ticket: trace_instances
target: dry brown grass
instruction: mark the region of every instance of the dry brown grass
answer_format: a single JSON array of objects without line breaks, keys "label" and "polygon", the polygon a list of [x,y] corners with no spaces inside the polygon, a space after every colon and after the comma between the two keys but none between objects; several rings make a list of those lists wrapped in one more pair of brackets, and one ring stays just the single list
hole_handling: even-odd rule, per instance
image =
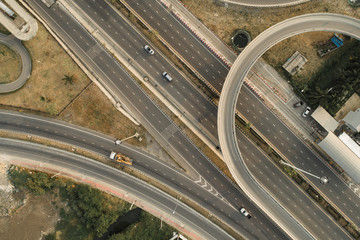
[{"label": "dry brown grass", "polygon": [[[134,124],[114,107],[101,91],[94,85],[86,88],[91,82],[83,72],[56,41],[40,23],[39,30],[36,36],[31,40],[24,44],[31,54],[33,63],[33,70],[30,78],[23,88],[13,93],[0,95],[0,105],[6,109],[23,111],[48,116],[57,116],[58,119],[89,128],[120,139],[131,136],[137,131],[143,140],[141,143],[136,139],[127,140],[127,143],[141,147],[152,154],[172,164],[174,164],[171,158],[147,132],[143,127]],[[74,83],[65,85],[64,75],[74,75]],[[65,111],[61,112],[66,106],[68,106]]]},{"label": "dry brown grass", "polygon": [[19,55],[14,51],[6,45],[0,44],[0,84],[8,83],[13,81],[17,79],[19,76],[21,72],[21,63]]},{"label": "dry brown grass", "polygon": [[122,139],[134,135],[137,131],[144,140],[140,143],[137,139],[133,138],[128,140],[127,143],[138,146],[144,146],[146,142],[145,130],[142,126],[137,126],[116,109],[99,89],[96,85],[93,84],[88,88],[65,110],[60,114],[58,118],[67,122],[89,128],[113,137]]},{"label": "dry brown grass", "polygon": [[[347,4],[346,0],[314,0],[303,4],[290,7],[280,8],[253,8],[234,5],[230,5],[226,8],[222,2],[210,0],[183,0],[185,6],[207,26],[213,31],[226,43],[230,46],[230,39],[237,28],[247,30],[251,35],[252,39],[271,26],[288,18],[309,13],[325,12],[343,14],[359,18],[360,14],[359,9],[353,8]],[[299,81],[306,81],[323,63],[327,59],[318,57],[312,43],[322,41],[328,40],[331,34],[327,33],[315,33],[302,34],[285,40],[271,48],[264,56],[267,62],[276,67],[282,66],[286,59],[292,55],[297,50],[307,58],[308,62],[304,66],[304,70],[295,78]]]},{"label": "dry brown grass", "polygon": [[[51,115],[55,115],[73,99],[90,81],[87,77],[56,41],[52,37],[40,23],[39,30],[36,36],[31,40],[23,43],[30,53],[32,58],[33,70],[31,76],[23,88],[13,93],[0,95],[0,104],[23,107],[46,112]],[[65,85],[63,78],[65,74],[74,75],[74,83]]]},{"label": "dry brown grass", "polygon": [[[33,68],[31,76],[23,88],[13,93],[0,95],[0,104],[13,106],[45,112],[50,115],[56,116],[65,107],[84,89],[92,82],[88,78],[70,57],[40,23],[39,30],[36,36],[31,40],[24,43],[25,46],[30,52],[32,59]],[[65,121],[92,129],[114,137],[123,138],[130,136],[138,132],[144,140],[140,143],[135,139],[130,139],[128,143],[140,146],[146,145],[146,134],[144,129],[135,125],[115,108],[97,87],[94,84],[84,91],[58,118]],[[65,74],[74,76],[73,84],[68,83],[66,86],[63,79]],[[1,74],[6,74],[1,66]]]}]

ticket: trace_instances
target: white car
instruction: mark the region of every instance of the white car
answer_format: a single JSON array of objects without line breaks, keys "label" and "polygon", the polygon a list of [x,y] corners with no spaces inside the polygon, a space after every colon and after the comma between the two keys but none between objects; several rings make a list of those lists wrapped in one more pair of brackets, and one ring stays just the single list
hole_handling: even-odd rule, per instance
[{"label": "white car", "polygon": [[244,207],[241,207],[239,211],[241,212],[239,213],[241,213],[249,219],[251,218],[251,216],[246,210]]},{"label": "white car", "polygon": [[154,55],[154,50],[152,49],[147,45],[145,45],[144,48],[150,55]]},{"label": "white car", "polygon": [[307,117],[307,116],[309,113],[311,109],[309,106],[307,106],[302,115],[303,117]]}]

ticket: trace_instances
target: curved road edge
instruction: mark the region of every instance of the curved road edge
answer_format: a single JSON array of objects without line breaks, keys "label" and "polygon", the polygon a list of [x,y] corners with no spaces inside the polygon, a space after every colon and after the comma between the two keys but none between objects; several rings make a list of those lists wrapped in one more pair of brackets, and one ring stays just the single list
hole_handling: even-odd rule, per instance
[{"label": "curved road edge", "polygon": [[319,14],[308,14],[288,19],[273,26],[262,33],[249,44],[236,60],[227,77],[221,95],[219,104],[218,125],[219,137],[220,143],[225,160],[228,165],[230,170],[236,181],[246,194],[284,230],[294,239],[314,238],[307,230],[296,221],[295,217],[291,216],[271,195],[264,190],[251,174],[242,159],[236,139],[234,116],[237,97],[245,77],[251,67],[264,52],[277,43],[291,36],[310,31],[333,31],[345,34],[360,39],[360,20],[351,17],[335,14],[317,13]]},{"label": "curved road edge", "polygon": [[193,239],[234,239],[226,233],[226,232],[191,208],[174,198],[152,186],[136,178],[121,171],[104,164],[85,157],[81,156],[61,150],[32,143],[16,140],[0,138],[0,146],[1,152],[0,157],[0,161],[5,161],[9,163],[47,172],[57,173],[75,180],[92,186],[130,202],[135,202],[136,205],[156,216],[178,229]]},{"label": "curved road edge", "polygon": [[241,5],[251,7],[286,7],[300,4],[311,1],[309,0],[221,0],[221,1],[233,4]]},{"label": "curved road edge", "polygon": [[0,34],[0,43],[4,44],[14,51],[20,56],[21,60],[21,73],[19,77],[14,81],[10,83],[4,84],[0,84],[0,94],[3,93],[9,93],[17,90],[21,88],[26,82],[30,76],[32,68],[31,58],[29,53],[26,48],[22,45],[21,41],[18,39],[13,35],[5,35],[1,33]]},{"label": "curved road edge", "polygon": [[255,237],[249,230],[250,226],[245,219],[243,219],[241,213],[229,205],[227,201],[222,200],[217,196],[215,191],[201,178],[196,181],[186,174],[181,169],[168,164],[154,156],[134,146],[124,143],[117,145],[114,144],[115,138],[95,131],[78,126],[70,124],[57,120],[39,116],[5,110],[0,110],[0,132],[4,131],[9,133],[16,134],[25,135],[27,139],[32,139],[32,136],[70,146],[77,152],[79,150],[88,152],[97,155],[107,157],[110,151],[118,151],[135,160],[134,164],[131,168],[143,175],[150,178],[159,183],[178,195],[191,200],[195,205],[199,206],[212,216],[214,216],[226,226],[245,239],[251,239]]}]

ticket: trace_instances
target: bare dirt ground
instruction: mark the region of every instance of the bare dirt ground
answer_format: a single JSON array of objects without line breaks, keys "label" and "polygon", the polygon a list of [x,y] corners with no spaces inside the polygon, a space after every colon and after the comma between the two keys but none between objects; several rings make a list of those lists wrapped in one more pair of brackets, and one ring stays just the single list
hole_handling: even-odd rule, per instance
[{"label": "bare dirt ground", "polygon": [[29,194],[26,199],[25,204],[12,213],[10,217],[0,217],[0,239],[5,240],[11,240],[15,239],[19,240],[32,239],[41,239],[41,236],[54,231],[54,227],[59,218],[58,212],[51,203],[52,199],[53,200],[51,195],[34,196]]},{"label": "bare dirt ground", "polygon": [[18,54],[11,49],[7,46],[2,44],[0,44],[0,84],[8,83],[13,81],[17,79],[21,72],[21,62],[19,57]]},{"label": "bare dirt ground", "polygon": [[10,240],[40,239],[42,233],[46,233],[54,231],[54,226],[58,219],[58,213],[51,204],[53,196],[49,195],[39,196],[34,196],[30,194],[26,195],[22,192],[13,191],[13,187],[9,181],[7,175],[7,171],[9,166],[7,162],[1,160],[0,165],[0,240]]},{"label": "bare dirt ground", "polygon": [[342,119],[351,111],[355,111],[356,109],[360,108],[360,97],[355,92],[348,100],[345,104],[337,113],[334,118],[338,121]]},{"label": "bare dirt ground", "polygon": [[12,193],[13,189],[13,187],[8,180],[7,176],[8,164],[4,162],[0,162],[0,217],[10,216],[11,209],[17,208],[17,207],[22,205],[23,201],[20,199],[15,199]]},{"label": "bare dirt ground", "polygon": [[[243,29],[247,31],[251,34],[252,39],[271,26],[288,18],[309,13],[325,12],[343,14],[359,18],[360,16],[360,9],[349,6],[346,0],[315,0],[299,5],[283,8],[253,8],[229,4],[226,8],[224,3],[220,1],[206,0],[182,0],[185,6],[207,26],[213,31],[226,43],[231,47],[230,40],[234,33],[238,29]],[[282,66],[286,59],[292,55],[297,50],[307,58],[308,62],[304,65],[304,69],[296,78],[300,81],[306,81],[310,75],[324,63],[326,57],[322,58],[318,57],[314,47],[312,44],[316,42],[328,40],[332,33],[322,32],[301,34],[290,38],[276,45],[269,50],[263,56],[268,63],[274,67]]]}]

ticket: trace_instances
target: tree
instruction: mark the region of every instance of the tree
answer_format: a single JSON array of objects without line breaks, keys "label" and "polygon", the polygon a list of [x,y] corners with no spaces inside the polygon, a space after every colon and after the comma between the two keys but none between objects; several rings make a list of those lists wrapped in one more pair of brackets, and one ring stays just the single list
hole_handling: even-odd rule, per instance
[{"label": "tree", "polygon": [[79,219],[84,225],[88,229],[95,230],[99,238],[106,232],[108,228],[117,218],[119,214],[117,208],[111,210],[106,204],[106,200],[103,194],[98,190],[85,185],[81,184],[74,188],[68,188],[69,201],[69,205]]},{"label": "tree", "polygon": [[65,74],[63,78],[61,79],[65,81],[65,85],[67,85],[67,83],[73,84],[74,79],[74,75]]}]

